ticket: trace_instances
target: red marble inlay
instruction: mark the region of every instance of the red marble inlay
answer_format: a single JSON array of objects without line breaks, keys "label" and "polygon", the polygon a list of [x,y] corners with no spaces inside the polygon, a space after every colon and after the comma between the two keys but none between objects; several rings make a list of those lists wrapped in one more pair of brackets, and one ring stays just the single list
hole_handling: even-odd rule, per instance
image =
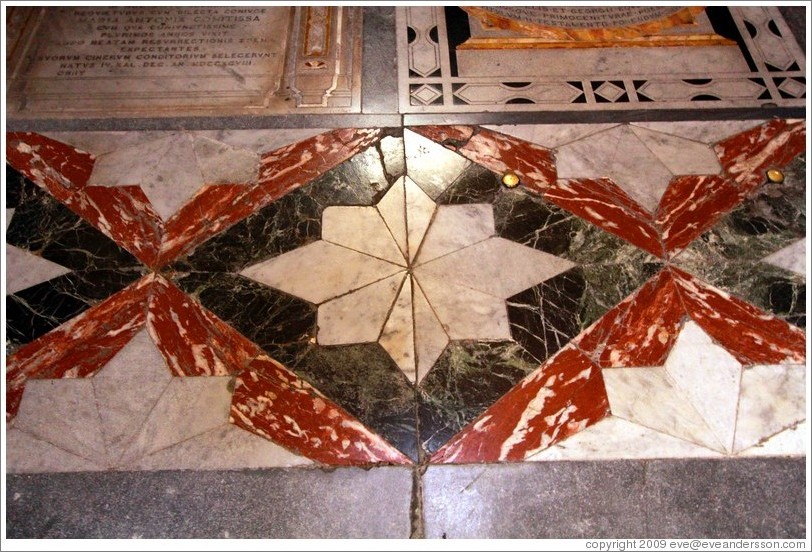
[{"label": "red marble inlay", "polygon": [[259,185],[267,195],[267,202],[275,200],[341,163],[369,146],[382,137],[382,129],[362,129],[344,128],[325,133],[278,149],[264,154],[261,159],[259,174]]},{"label": "red marble inlay", "polygon": [[231,421],[238,426],[269,439],[299,454],[318,462],[332,465],[395,464],[411,464],[410,460],[357,420],[304,381],[272,359],[266,356],[259,356],[237,378],[231,407]]},{"label": "red marble inlay", "polygon": [[145,324],[147,298],[153,282],[153,275],[148,275],[64,324],[19,349],[6,360],[6,416],[8,421],[16,415],[26,381],[31,378],[44,379],[87,377],[92,375],[102,368]]},{"label": "red marble inlay", "polygon": [[552,184],[544,193],[544,198],[609,232],[659,257],[663,257],[663,248],[659,232],[654,225],[652,217],[619,187],[608,179],[561,179]]},{"label": "red marble inlay", "polygon": [[784,166],[805,150],[805,121],[788,122],[782,119],[775,119],[721,141],[714,146],[720,161],[726,172],[734,176],[736,181],[747,186],[748,190],[766,180],[766,171],[771,168]]},{"label": "red marble inlay", "polygon": [[[192,199],[181,207],[165,224],[165,236],[156,266],[163,266],[181,255],[186,253],[224,229],[238,222],[252,212],[253,208],[246,210],[241,199],[246,193],[247,187],[243,185],[227,184],[223,185],[211,185],[201,188]],[[240,209],[234,210],[239,205]]]},{"label": "red marble inlay", "polygon": [[678,335],[683,320],[687,315],[671,275],[666,268],[650,280],[634,295],[624,300],[573,341],[580,349],[590,356],[603,368],[614,367],[658,366],[663,364]]},{"label": "red marble inlay", "polygon": [[725,214],[740,203],[745,197],[744,191],[721,176],[678,176],[672,180],[660,202],[655,221],[661,228],[663,241],[667,252],[677,253],[713,225]]},{"label": "red marble inlay", "polygon": [[600,368],[572,346],[566,347],[507,393],[433,455],[430,461],[438,463],[453,463],[521,461],[567,437],[588,427],[609,414],[609,405]]},{"label": "red marble inlay", "polygon": [[121,186],[115,187],[87,186],[66,205],[148,266],[153,267],[157,261],[163,233],[163,223],[159,215],[154,209],[142,189],[137,186]]},{"label": "red marble inlay", "polygon": [[200,305],[163,277],[158,276],[155,281],[147,318],[149,333],[164,357],[173,374],[177,376],[223,376],[237,373],[243,370],[247,362],[263,352],[260,348]]},{"label": "red marble inlay", "polygon": [[453,126],[449,127],[426,126],[410,128],[415,132],[448,148],[464,156],[470,160],[499,174],[512,171],[518,175],[522,184],[526,187],[541,193],[557,179],[557,173],[552,152],[546,148],[514,137],[478,127]]},{"label": "red marble inlay", "polygon": [[70,193],[85,186],[89,179],[94,163],[94,158],[91,154],[78,150],[73,147],[39,134],[28,132],[9,132],[7,136],[7,162],[37,184],[47,187],[60,200],[66,193]]},{"label": "red marble inlay", "polygon": [[763,312],[752,305],[704,283],[682,271],[672,267],[675,282],[682,300],[691,316],[703,330],[732,354],[743,364],[805,363],[806,340],[804,331],[770,314]]}]

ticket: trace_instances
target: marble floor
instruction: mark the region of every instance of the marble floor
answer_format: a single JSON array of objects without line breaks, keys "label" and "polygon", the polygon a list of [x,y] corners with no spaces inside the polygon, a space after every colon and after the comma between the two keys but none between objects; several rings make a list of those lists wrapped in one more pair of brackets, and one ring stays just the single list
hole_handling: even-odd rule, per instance
[{"label": "marble floor", "polygon": [[[11,129],[5,135],[5,466],[7,474],[106,479],[117,473],[143,474],[144,480],[177,470],[239,478],[240,470],[287,468],[285,475],[360,466],[371,479],[398,472],[398,498],[412,519],[377,536],[496,536],[441,529],[430,520],[446,507],[422,497],[443,480],[443,465],[481,471],[500,465],[555,471],[586,463],[613,471],[622,462],[701,462],[696,466],[759,465],[766,474],[773,462],[805,461],[808,448],[807,274],[807,124],[802,116],[708,113],[670,117],[557,122],[451,118],[437,124],[336,125],[327,117],[295,128],[67,130],[63,126]],[[779,536],[803,537],[806,527],[793,527]],[[80,479],[64,479],[56,487],[69,488]]]},{"label": "marble floor", "polygon": [[[243,467],[489,462],[562,459],[697,457],[804,454],[805,446],[805,122],[769,120],[582,125],[466,126],[287,131],[10,133],[7,137],[7,370],[8,469],[15,472],[80,470]],[[514,188],[502,183],[507,172],[519,178]],[[770,182],[769,170],[781,171],[783,182]]]}]

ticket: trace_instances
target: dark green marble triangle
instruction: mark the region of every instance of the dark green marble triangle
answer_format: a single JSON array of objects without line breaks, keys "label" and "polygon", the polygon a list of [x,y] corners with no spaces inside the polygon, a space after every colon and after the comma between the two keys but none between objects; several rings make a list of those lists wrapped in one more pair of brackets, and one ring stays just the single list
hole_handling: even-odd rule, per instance
[{"label": "dark green marble triangle", "polygon": [[28,251],[55,263],[75,271],[88,271],[110,269],[140,268],[143,264],[131,254],[44,191],[29,182],[25,181],[19,189],[15,211],[6,232],[6,243]]},{"label": "dark green marble triangle", "polygon": [[191,272],[169,276],[176,285],[227,324],[258,345],[270,356],[287,366],[295,362],[305,351],[316,331],[316,307],[302,300],[236,274]]},{"label": "dark green marble triangle", "polygon": [[114,270],[103,270],[71,272],[33,286],[6,297],[6,342],[9,347],[15,347],[28,343],[50,331],[101,302],[138,279],[145,273],[147,269]]},{"label": "dark green marble triangle", "polygon": [[430,454],[437,450],[454,435],[488,408],[522,379],[538,367],[538,363],[516,343],[508,341],[491,342],[481,341],[454,341],[449,344],[419,386],[418,407],[421,446]]}]

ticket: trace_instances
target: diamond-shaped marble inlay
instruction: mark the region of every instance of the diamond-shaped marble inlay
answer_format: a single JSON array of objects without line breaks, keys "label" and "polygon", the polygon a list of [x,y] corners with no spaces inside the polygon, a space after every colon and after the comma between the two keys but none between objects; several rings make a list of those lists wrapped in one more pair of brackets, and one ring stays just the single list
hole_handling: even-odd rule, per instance
[{"label": "diamond-shaped marble inlay", "polygon": [[799,98],[804,94],[805,90],[805,86],[793,79],[787,78],[777,87],[782,91],[788,93],[794,97]]},{"label": "diamond-shaped marble inlay", "polygon": [[595,93],[611,101],[617,100],[625,91],[621,88],[617,86],[610,82],[605,82],[595,89]]},{"label": "diamond-shaped marble inlay", "polygon": [[417,90],[412,93],[412,96],[416,98],[426,105],[431,104],[435,100],[442,95],[441,93],[434,88],[427,85],[421,85]]},{"label": "diamond-shaped marble inlay", "polygon": [[[451,339],[510,339],[505,299],[569,269],[575,264],[544,252],[495,236],[493,206],[488,204],[445,205],[438,208],[433,200],[407,176],[397,181],[374,207],[330,207],[324,211],[322,240],[244,269],[242,274],[262,283],[319,304],[317,341],[324,346],[378,341],[410,380],[420,382],[443,350],[439,345]],[[445,336],[440,340],[424,331],[431,326]],[[430,308],[424,308],[423,295]]]}]

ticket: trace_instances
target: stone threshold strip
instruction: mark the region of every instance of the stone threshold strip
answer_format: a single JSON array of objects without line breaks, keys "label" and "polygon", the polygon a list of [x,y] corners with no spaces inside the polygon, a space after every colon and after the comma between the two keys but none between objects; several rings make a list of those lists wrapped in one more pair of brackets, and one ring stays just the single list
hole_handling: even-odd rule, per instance
[{"label": "stone threshold strip", "polygon": [[[92,377],[137,333],[146,327],[175,376],[236,376],[232,407],[232,421],[315,461],[330,465],[401,464],[412,461],[349,413],[190,297],[172,279],[167,267],[200,244],[385,137],[383,130],[340,129],[270,152],[263,157],[258,184],[251,186],[215,185],[205,187],[174,216],[162,221],[138,186],[105,187],[87,185],[94,161],[91,155],[33,133],[9,133],[7,155],[11,165],[136,257],[149,270],[138,281],[50,332],[19,348],[7,360],[7,420],[14,417],[28,378]],[[520,461],[608,416],[610,407],[603,370],[662,366],[680,334],[679,329],[688,318],[731,354],[741,366],[803,364],[805,343],[803,332],[669,264],[636,293],[619,304],[569,344],[548,359],[430,457],[432,462]],[[725,177],[691,176],[676,178],[666,190],[657,214],[644,210],[610,180],[558,179],[549,150],[496,132],[470,127],[420,127],[412,130],[496,173],[515,171],[525,188],[666,262],[762,184],[765,170],[786,165],[804,149],[805,124],[776,120],[717,143],[715,147]]]}]

